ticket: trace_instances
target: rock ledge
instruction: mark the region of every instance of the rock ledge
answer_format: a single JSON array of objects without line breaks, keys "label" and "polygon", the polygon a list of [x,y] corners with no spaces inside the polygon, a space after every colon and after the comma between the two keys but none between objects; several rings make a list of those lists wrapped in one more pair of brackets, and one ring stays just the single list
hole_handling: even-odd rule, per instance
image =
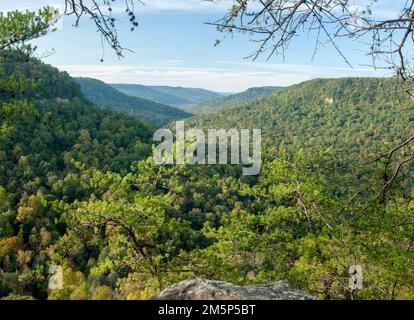
[{"label": "rock ledge", "polygon": [[156,296],[149,299],[154,300],[312,300],[317,299],[305,291],[293,288],[287,283],[283,281],[278,281],[270,284],[260,285],[253,285],[241,287],[227,282],[211,280],[197,279],[184,281],[164,290]]}]

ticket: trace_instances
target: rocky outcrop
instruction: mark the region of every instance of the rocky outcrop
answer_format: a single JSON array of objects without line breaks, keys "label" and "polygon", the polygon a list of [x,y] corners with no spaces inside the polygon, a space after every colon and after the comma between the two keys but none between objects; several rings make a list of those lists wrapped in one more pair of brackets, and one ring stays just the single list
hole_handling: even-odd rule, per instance
[{"label": "rocky outcrop", "polygon": [[317,298],[304,291],[292,287],[284,281],[279,281],[274,283],[262,285],[238,286],[227,282],[201,279],[184,281],[164,290],[159,294],[151,298],[153,300],[313,300]]}]

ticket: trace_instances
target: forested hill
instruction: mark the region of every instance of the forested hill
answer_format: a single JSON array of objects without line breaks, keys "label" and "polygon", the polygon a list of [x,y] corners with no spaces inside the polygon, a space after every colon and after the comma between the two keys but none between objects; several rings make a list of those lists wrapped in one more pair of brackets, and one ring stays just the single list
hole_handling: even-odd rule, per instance
[{"label": "forested hill", "polygon": [[65,232],[65,224],[61,219],[61,212],[53,207],[60,202],[69,204],[76,200],[81,201],[87,199],[94,192],[98,194],[99,190],[88,185],[91,180],[91,171],[127,173],[132,167],[151,154],[151,141],[153,129],[130,116],[99,108],[85,99],[78,86],[69,75],[37,60],[7,54],[6,59],[1,54],[0,71],[0,298],[12,293],[46,299],[47,295],[47,273],[56,243]]},{"label": "forested hill", "polygon": [[149,86],[130,84],[111,84],[111,86],[128,95],[147,99],[169,105],[178,106],[189,105],[224,96],[220,93],[198,88],[173,87],[169,86]]},{"label": "forested hill", "polygon": [[[325,170],[323,158],[271,151],[273,158],[264,157],[260,176],[242,176],[240,166],[196,165],[156,166],[151,156],[150,140],[152,129],[132,117],[99,108],[86,100],[75,83],[68,75],[35,60],[26,62],[0,63],[0,299],[146,299],[174,283],[191,278],[212,278],[242,285],[272,282],[283,279],[324,299],[349,299],[349,266],[359,264],[364,271],[364,287],[351,297],[359,299],[405,299],[413,297],[413,213],[412,184],[405,184],[412,176],[409,166],[400,171],[401,179],[397,178],[383,204],[377,201],[377,179],[384,174],[384,167],[374,166],[361,178],[358,171]],[[361,147],[370,141],[377,146],[393,147],[384,143],[412,129],[412,119],[407,106],[412,106],[411,100],[404,100],[400,105],[378,85],[392,86],[387,80],[366,79],[313,80],[259,100],[214,114],[195,119],[205,125],[263,128],[267,144],[285,143],[286,147],[303,146],[318,149],[331,143],[334,148],[346,148],[351,156],[354,146]],[[62,268],[63,290],[48,288],[51,266]]]},{"label": "forested hill", "polygon": [[194,114],[205,114],[215,112],[227,108],[234,106],[237,104],[247,102],[264,96],[273,93],[280,91],[284,89],[283,87],[278,87],[268,86],[266,87],[256,87],[250,88],[243,92],[213,99],[202,102],[198,104],[189,106],[184,108],[183,109]]},{"label": "forested hill", "polygon": [[149,123],[154,126],[163,126],[170,122],[187,118],[191,116],[191,114],[177,108],[162,104],[149,100],[141,98],[130,96],[119,91],[99,80],[88,78],[77,78],[76,80],[85,96],[91,101],[102,107],[129,114],[142,121]]},{"label": "forested hill", "polygon": [[293,152],[303,148],[317,152],[328,149],[335,150],[335,155],[341,155],[346,158],[352,158],[359,159],[360,154],[370,151],[388,150],[392,146],[397,145],[414,130],[414,101],[404,94],[393,94],[396,84],[395,79],[377,78],[344,78],[340,79],[317,79],[305,82],[288,88],[284,90],[256,100],[239,104],[235,107],[212,114],[194,117],[186,123],[191,126],[222,128],[257,128],[262,130],[263,145],[277,147]]},{"label": "forested hill", "polygon": [[32,194],[41,189],[53,189],[60,179],[72,171],[77,171],[76,165],[99,168],[105,171],[126,172],[133,163],[148,157],[150,153],[150,145],[153,129],[132,117],[99,108],[85,99],[77,84],[68,74],[34,59],[1,63],[0,72],[2,76],[0,80],[0,118],[1,122],[0,137],[0,185],[12,194]]},{"label": "forested hill", "polygon": [[2,62],[0,66],[0,83],[1,87],[0,96],[0,101],[4,101],[8,99],[12,99],[25,98],[30,100],[51,99],[72,99],[76,97],[81,98],[83,95],[79,87],[66,72],[61,72],[56,68],[45,64],[39,60],[35,59],[30,59],[26,57],[11,53],[7,54],[0,52],[2,56],[0,56],[4,60],[10,62]]},{"label": "forested hill", "polygon": [[109,84],[114,88],[121,92],[131,96],[142,98],[154,101],[160,103],[170,105],[183,105],[191,103],[189,100],[167,93],[157,90],[148,86],[141,85],[137,84]]}]

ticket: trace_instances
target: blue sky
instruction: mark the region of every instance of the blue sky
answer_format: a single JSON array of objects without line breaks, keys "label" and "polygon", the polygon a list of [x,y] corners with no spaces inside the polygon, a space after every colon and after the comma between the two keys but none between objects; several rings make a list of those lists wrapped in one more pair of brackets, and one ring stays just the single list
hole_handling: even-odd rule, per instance
[{"label": "blue sky", "polygon": [[[104,63],[99,62],[103,53],[100,40],[93,25],[87,20],[82,21],[80,28],[74,28],[71,18],[64,18],[58,30],[35,42],[39,48],[38,55],[54,49],[54,54],[42,60],[67,71],[73,76],[93,77],[109,83],[137,83],[151,85],[167,85],[205,88],[218,91],[231,92],[242,91],[250,87],[274,85],[284,86],[319,77],[364,76],[380,76],[388,74],[369,67],[370,59],[361,52],[361,44],[352,42],[340,43],[342,49],[353,65],[352,70],[329,44],[322,48],[312,62],[314,39],[303,38],[296,40],[284,58],[274,55],[268,62],[264,56],[255,61],[244,59],[254,50],[254,46],[245,35],[237,35],[232,39],[225,39],[219,46],[214,47],[215,40],[223,37],[214,28],[203,22],[214,21],[224,14],[231,1],[223,0],[220,5],[204,3],[197,0],[145,0],[146,6],[137,6],[137,18],[140,25],[134,32],[130,32],[128,24],[122,22],[119,26],[120,37],[123,45],[135,52],[126,54],[120,61],[110,49],[105,48]],[[18,6],[15,1],[0,0],[0,11],[15,9],[33,9],[45,5],[62,6],[64,0],[17,0]],[[380,1],[378,14],[391,14],[401,1]],[[121,13],[119,19],[124,17]]]}]

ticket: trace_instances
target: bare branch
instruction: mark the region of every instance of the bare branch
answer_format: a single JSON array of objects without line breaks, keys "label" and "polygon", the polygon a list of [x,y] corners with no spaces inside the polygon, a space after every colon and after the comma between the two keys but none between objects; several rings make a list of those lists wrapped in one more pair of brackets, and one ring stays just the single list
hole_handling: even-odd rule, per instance
[{"label": "bare branch", "polygon": [[65,0],[65,4],[64,15],[69,16],[75,16],[75,22],[74,26],[78,27],[82,18],[87,17],[91,19],[94,23],[102,37],[102,43],[109,45],[110,48],[114,50],[118,57],[123,57],[124,50],[131,51],[121,45],[118,37],[117,26],[117,20],[113,14],[114,8],[119,2],[124,2],[125,12],[131,25],[130,30],[134,31],[138,24],[136,20],[135,9],[136,4],[144,4],[139,0]]}]

